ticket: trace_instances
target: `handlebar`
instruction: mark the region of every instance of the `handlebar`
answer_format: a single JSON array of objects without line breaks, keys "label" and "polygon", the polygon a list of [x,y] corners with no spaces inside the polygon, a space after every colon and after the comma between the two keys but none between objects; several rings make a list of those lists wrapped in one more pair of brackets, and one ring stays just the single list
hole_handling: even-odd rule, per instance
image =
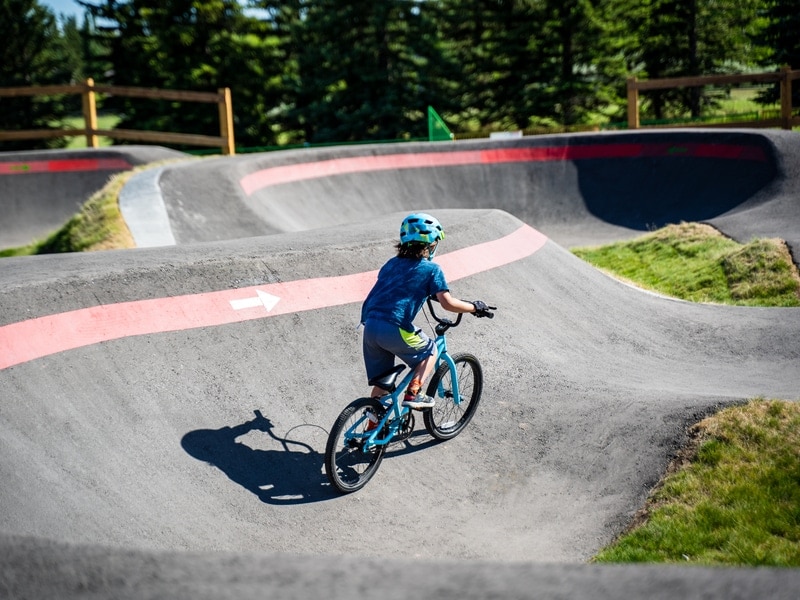
[{"label": "handlebar", "polygon": [[462,318],[465,313],[458,313],[455,322],[445,317],[441,317],[436,314],[433,304],[434,302],[438,303],[438,299],[432,296],[427,299],[427,304],[430,311],[432,317],[438,324],[442,325],[446,325],[445,330],[450,327],[454,327],[458,325]]},{"label": "handlebar", "polygon": [[[462,318],[465,313],[457,313],[456,321],[453,321],[449,318],[437,315],[433,305],[434,302],[438,303],[438,299],[434,296],[432,296],[427,298],[427,303],[431,316],[437,323],[435,328],[437,335],[443,335],[449,328],[458,326],[461,322]],[[493,318],[493,314],[487,311],[483,316]],[[492,310],[496,310],[496,307],[492,306],[487,306],[488,309]]]}]

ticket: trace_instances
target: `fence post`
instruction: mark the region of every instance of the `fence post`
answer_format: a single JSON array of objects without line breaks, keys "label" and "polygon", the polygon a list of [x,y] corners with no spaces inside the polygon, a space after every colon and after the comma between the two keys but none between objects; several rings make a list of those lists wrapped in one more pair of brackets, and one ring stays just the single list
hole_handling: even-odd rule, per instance
[{"label": "fence post", "polygon": [[98,148],[98,138],[95,132],[97,129],[97,124],[96,101],[94,87],[94,82],[92,78],[85,79],[85,87],[82,96],[82,102],[84,123],[86,132],[86,141],[87,147]]},{"label": "fence post", "polygon": [[638,88],[636,85],[636,77],[631,77],[627,79],[627,107],[628,129],[638,129],[640,125],[638,103]]},{"label": "fence post", "polygon": [[792,130],[792,89],[790,74],[791,66],[785,66],[781,68],[780,92],[781,98],[781,129]]},{"label": "fence post", "polygon": [[229,87],[217,89],[223,99],[219,103],[220,132],[221,136],[224,140],[224,144],[221,149],[223,155],[235,155],[235,146],[231,92]]}]

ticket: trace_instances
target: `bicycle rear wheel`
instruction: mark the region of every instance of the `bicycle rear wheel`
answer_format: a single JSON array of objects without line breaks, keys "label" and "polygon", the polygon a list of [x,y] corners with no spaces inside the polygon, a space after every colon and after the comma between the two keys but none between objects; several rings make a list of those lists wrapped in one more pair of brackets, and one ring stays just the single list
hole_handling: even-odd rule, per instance
[{"label": "bicycle rear wheel", "polygon": [[327,476],[331,484],[341,493],[351,493],[363,488],[377,471],[385,452],[386,445],[376,446],[366,452],[363,450],[364,432],[368,422],[366,413],[370,410],[382,416],[385,410],[377,399],[369,398],[361,398],[354,401],[344,409],[336,420],[330,432],[326,446],[325,457],[325,467]]},{"label": "bicycle rear wheel", "polygon": [[[482,368],[477,358],[471,354],[461,353],[452,356],[455,363],[455,372],[451,371],[447,363],[442,363],[432,377],[427,389],[427,394],[435,398],[436,405],[423,413],[425,426],[430,435],[439,440],[451,439],[460,433],[472,419],[477,409],[481,397],[483,382]],[[453,389],[454,376],[458,383],[460,402],[456,404]]]}]

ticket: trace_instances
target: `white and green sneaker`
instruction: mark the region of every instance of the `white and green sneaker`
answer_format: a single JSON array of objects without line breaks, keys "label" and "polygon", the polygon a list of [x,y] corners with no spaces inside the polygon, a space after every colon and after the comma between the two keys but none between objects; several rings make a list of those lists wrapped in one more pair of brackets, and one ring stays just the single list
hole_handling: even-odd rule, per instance
[{"label": "white and green sneaker", "polygon": [[432,397],[428,396],[421,392],[419,392],[416,396],[410,399],[406,399],[403,401],[403,405],[412,409],[419,410],[428,409],[435,406],[435,401]]}]

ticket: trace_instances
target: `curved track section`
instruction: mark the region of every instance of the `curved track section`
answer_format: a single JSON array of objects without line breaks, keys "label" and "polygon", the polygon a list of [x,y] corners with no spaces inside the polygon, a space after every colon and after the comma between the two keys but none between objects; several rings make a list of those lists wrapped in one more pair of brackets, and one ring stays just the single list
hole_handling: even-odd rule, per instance
[{"label": "curved track section", "polygon": [[[692,132],[679,146],[658,134],[570,136],[507,144],[457,144],[325,150],[211,160],[164,169],[160,183],[178,247],[0,260],[0,358],[18,352],[21,323],[50,323],[52,340],[69,339],[76,343],[9,362],[1,369],[0,524],[6,578],[24,592],[86,589],[86,561],[95,565],[89,587],[128,598],[167,588],[178,597],[211,597],[221,588],[250,598],[269,590],[287,597],[349,597],[365,588],[395,598],[428,584],[430,595],[528,597],[536,590],[580,597],[688,597],[746,597],[756,588],[790,598],[800,580],[797,571],[598,568],[579,565],[623,530],[683,440],[685,425],[724,405],[757,396],[797,399],[800,311],[695,305],[640,292],[604,276],[563,249],[564,240],[634,236],[652,218],[667,220],[668,206],[642,208],[640,218],[624,217],[636,190],[620,191],[620,177],[691,193],[690,181],[718,181],[752,171],[752,179],[717,194],[713,211],[696,207],[701,197],[679,198],[678,219],[705,210],[703,220],[748,226],[753,215],[763,215],[768,235],[797,232],[796,223],[769,217],[797,204],[797,182],[786,163],[798,150],[790,135]],[[330,491],[321,468],[326,432],[345,403],[365,392],[356,324],[360,304],[351,297],[392,252],[395,229],[407,210],[434,210],[448,230],[441,256],[456,296],[489,300],[501,307],[493,321],[470,319],[451,336],[451,350],[474,352],[483,363],[487,382],[480,411],[465,433],[446,443],[435,443],[421,431],[390,450],[375,480],[358,494],[341,498]],[[578,156],[575,152],[607,153],[609,144],[621,153],[640,143],[689,148],[695,155]],[[489,151],[527,149],[526,160],[476,162]],[[376,582],[368,577],[399,556],[414,570],[393,568]],[[208,241],[197,217],[205,212],[221,227]],[[466,160],[465,164],[420,166],[416,160],[434,148],[433,162]],[[128,330],[129,323],[150,323],[157,312],[171,326]],[[224,311],[252,311],[222,323],[207,320]],[[406,166],[374,167],[405,154]],[[191,216],[175,199],[196,199]],[[308,164],[315,161],[322,176],[308,177]],[[62,578],[43,573],[53,560]],[[276,183],[276,167],[294,178]],[[246,187],[258,173],[260,188]],[[224,302],[197,305],[212,296]]]},{"label": "curved track section", "polygon": [[114,174],[130,170],[138,165],[171,158],[184,157],[183,153],[164,148],[131,146],[123,149],[98,149],[47,151],[34,151],[15,153],[0,153],[0,249],[25,245],[44,237],[64,224],[94,193],[102,188]]},{"label": "curved track section", "polygon": [[687,130],[545,136],[500,142],[481,140],[451,144],[428,143],[293,151],[205,161],[201,168],[190,164],[164,173],[160,182],[178,244],[303,230],[367,220],[390,211],[403,211],[413,207],[444,208],[500,208],[529,223],[564,247],[601,243],[631,237],[666,224],[684,221],[706,221],[743,243],[756,236],[784,238],[795,252],[800,240],[796,201],[800,191],[800,150],[793,132],[711,131]]}]

